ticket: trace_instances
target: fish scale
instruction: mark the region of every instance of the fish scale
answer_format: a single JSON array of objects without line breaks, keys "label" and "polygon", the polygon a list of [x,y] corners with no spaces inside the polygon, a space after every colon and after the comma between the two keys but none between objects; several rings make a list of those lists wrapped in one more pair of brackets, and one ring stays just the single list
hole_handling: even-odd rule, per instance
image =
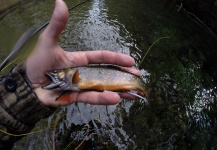
[{"label": "fish scale", "polygon": [[137,76],[126,71],[121,70],[121,67],[117,66],[109,65],[105,66],[95,65],[90,65],[92,66],[82,67],[66,68],[62,69],[54,70],[47,72],[47,76],[50,78],[51,82],[43,87],[44,89],[60,91],[105,91],[124,92],[128,92],[133,95],[141,98],[141,96],[145,96],[147,97],[149,91],[146,85],[140,76]]}]

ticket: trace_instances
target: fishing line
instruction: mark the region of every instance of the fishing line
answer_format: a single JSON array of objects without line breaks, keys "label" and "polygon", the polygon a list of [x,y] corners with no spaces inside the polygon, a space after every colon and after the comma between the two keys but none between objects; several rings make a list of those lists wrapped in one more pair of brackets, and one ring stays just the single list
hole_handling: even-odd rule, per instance
[{"label": "fishing line", "polygon": [[[68,13],[69,12],[74,9],[83,4],[89,1],[93,1],[91,0],[87,0],[83,1],[79,3],[74,6],[72,6],[72,7],[68,9]],[[35,34],[36,34],[42,30],[44,28],[51,22],[49,21],[47,22],[37,29],[34,33]]]},{"label": "fishing line", "polygon": [[186,10],[186,9],[182,7],[182,2],[180,6],[178,6],[179,8],[177,12],[179,12],[181,10],[185,13],[191,18],[197,22],[198,24],[203,25],[201,26],[205,29],[212,35],[217,39],[217,37],[216,33],[213,32],[211,28],[210,28],[200,19],[194,14],[193,13]]},{"label": "fishing line", "polygon": [[[87,130],[83,139],[79,145],[75,148],[75,150],[79,150],[82,145],[84,144],[85,140],[87,137],[90,131],[90,127],[89,124],[86,124],[85,127],[87,127]],[[73,141],[68,145],[67,146],[64,150],[65,150],[75,141]]]},{"label": "fishing line", "polygon": [[[52,148],[53,146],[52,150],[55,150],[56,145],[55,142],[55,133],[57,129],[57,126],[61,125],[59,124],[64,122],[68,120],[65,119],[64,121],[60,122],[67,114],[64,114],[60,116],[55,123],[53,127],[52,143]],[[86,132],[85,136],[82,141],[77,147],[80,147],[80,144],[81,146],[88,135],[89,131],[89,127],[90,128],[88,123],[84,126],[87,126],[88,128],[87,132]],[[79,116],[83,116],[83,113],[87,112],[89,110],[87,109],[83,111],[78,113],[75,115],[73,115],[72,119]],[[64,150],[68,148],[74,141],[71,141],[66,147]],[[87,121],[85,118],[84,119]]]},{"label": "fishing line", "polygon": [[149,48],[144,55],[142,59],[138,64],[138,68],[140,68],[142,63],[146,57],[147,55],[155,44],[160,41],[160,40],[165,39],[171,38],[174,34],[174,33],[169,36],[161,37],[157,39],[157,40],[153,42],[151,46]]},{"label": "fishing line", "polygon": [[0,132],[1,132],[7,135],[17,137],[21,136],[25,136],[35,134],[46,130],[47,129],[43,129],[32,132],[21,134],[15,134],[9,133],[1,129],[0,128]]},{"label": "fishing line", "polygon": [[[0,72],[9,66],[14,62],[20,58],[20,57],[17,58],[11,62],[10,61],[21,49],[22,51],[22,49],[25,45],[34,35],[38,33],[49,24],[50,21],[47,22],[41,26],[34,32],[32,34],[32,29],[29,29],[26,33],[25,31],[23,39],[19,39],[17,43],[16,42],[15,47],[12,51],[0,65]],[[21,134],[15,134],[9,133],[1,129],[0,128],[0,132],[10,136],[14,136],[16,137],[30,135],[38,133],[46,130],[48,128],[40,130],[33,132],[32,132]],[[85,3],[89,1],[92,1],[90,0],[86,0],[84,1],[83,1],[68,9],[68,11],[70,11]],[[58,122],[57,122],[54,127],[54,131],[55,130]]]},{"label": "fishing line", "polygon": [[55,133],[57,126],[61,123],[59,123],[63,118],[64,116],[65,118],[66,114],[62,114],[64,115],[60,116],[54,125],[53,130],[52,142],[53,144],[52,145],[53,149],[51,150],[55,150],[56,145],[55,147],[56,144],[55,143]]},{"label": "fishing line", "polygon": [[[2,69],[0,69],[0,72],[5,70],[6,68],[9,67],[10,65],[17,61],[20,57],[18,57],[6,65]],[[0,68],[1,68],[1,67]]]},{"label": "fishing line", "polygon": [[3,61],[0,65],[0,71],[8,64],[10,60],[16,56],[20,51],[20,49],[21,51],[29,40],[30,42],[30,40],[33,36],[33,31],[34,30],[30,29],[28,30],[19,38],[11,52]]}]

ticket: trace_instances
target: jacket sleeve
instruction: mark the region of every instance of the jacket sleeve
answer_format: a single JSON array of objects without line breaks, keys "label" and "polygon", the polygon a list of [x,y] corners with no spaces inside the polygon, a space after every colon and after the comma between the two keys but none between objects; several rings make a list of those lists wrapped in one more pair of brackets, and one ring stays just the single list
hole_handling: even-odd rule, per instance
[{"label": "jacket sleeve", "polygon": [[25,73],[15,71],[7,75],[0,77],[0,149],[8,149],[12,147],[14,142],[18,140],[23,137],[20,137],[13,136],[3,133],[3,131],[12,134],[21,134],[30,132],[34,127],[37,122],[42,119],[50,116],[56,109],[51,107],[48,107],[42,104],[38,99],[31,86],[31,84],[25,74]]}]

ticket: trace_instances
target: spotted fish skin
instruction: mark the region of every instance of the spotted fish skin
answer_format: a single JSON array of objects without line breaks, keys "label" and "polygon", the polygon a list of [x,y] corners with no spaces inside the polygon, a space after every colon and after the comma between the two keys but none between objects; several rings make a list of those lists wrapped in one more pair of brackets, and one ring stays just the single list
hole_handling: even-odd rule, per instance
[{"label": "spotted fish skin", "polygon": [[44,89],[53,90],[59,90],[80,91],[114,91],[118,92],[135,91],[140,95],[143,96],[147,96],[148,91],[144,82],[140,76],[137,76],[128,72],[121,70],[121,67],[111,65],[105,66],[91,65],[93,66],[82,67],[66,68],[47,72],[47,76],[51,79],[51,82],[47,85],[43,87]]}]

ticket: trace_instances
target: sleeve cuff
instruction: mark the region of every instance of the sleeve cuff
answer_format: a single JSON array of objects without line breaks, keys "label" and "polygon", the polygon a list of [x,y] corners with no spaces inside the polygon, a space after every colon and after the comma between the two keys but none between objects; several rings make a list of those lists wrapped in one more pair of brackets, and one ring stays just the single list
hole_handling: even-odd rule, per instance
[{"label": "sleeve cuff", "polygon": [[[35,125],[38,121],[42,119],[50,116],[56,109],[57,108],[49,107],[44,105],[39,101],[37,96],[34,92],[28,79],[25,74],[23,74],[17,71],[15,71],[11,74],[6,76],[1,77],[0,81],[0,117],[2,118],[1,116],[10,116],[8,117],[2,117],[6,119],[0,123],[3,124],[8,127],[16,129],[20,131],[23,131],[26,126],[30,127]],[[17,88],[12,88],[15,86]]]}]

